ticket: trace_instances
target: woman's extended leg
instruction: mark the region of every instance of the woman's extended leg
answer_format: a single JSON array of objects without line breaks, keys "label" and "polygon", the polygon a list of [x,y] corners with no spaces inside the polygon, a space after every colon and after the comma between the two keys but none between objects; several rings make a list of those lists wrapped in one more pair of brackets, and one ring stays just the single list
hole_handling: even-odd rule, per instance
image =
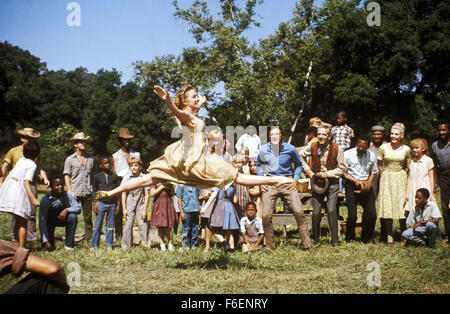
[{"label": "woman's extended leg", "polygon": [[160,183],[165,181],[152,177],[150,173],[141,177],[130,180],[116,188],[110,191],[100,191],[96,193],[96,199],[101,199],[110,197],[114,196],[123,192],[128,192],[139,188],[146,187]]},{"label": "woman's extended leg", "polygon": [[249,175],[241,173],[238,173],[238,174],[235,179],[235,183],[247,186],[264,185],[269,184],[267,185],[272,185],[279,186],[285,184],[291,184],[295,182],[295,179],[291,178],[292,177],[276,176],[265,176]]}]

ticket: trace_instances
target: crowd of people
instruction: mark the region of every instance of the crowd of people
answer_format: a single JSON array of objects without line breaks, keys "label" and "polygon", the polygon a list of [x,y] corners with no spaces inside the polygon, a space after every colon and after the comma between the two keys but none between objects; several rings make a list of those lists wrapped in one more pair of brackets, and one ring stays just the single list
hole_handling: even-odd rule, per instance
[{"label": "crowd of people", "polygon": [[[81,132],[70,138],[76,152],[66,158],[63,171],[48,178],[40,159],[39,132],[30,128],[17,131],[22,144],[7,151],[1,168],[0,211],[12,214],[11,239],[22,249],[27,242],[37,245],[36,208],[39,207],[39,245],[48,250],[55,250],[55,227],[65,227],[65,250],[74,250],[78,215],[82,213],[84,224],[84,232],[79,240],[89,241],[92,251],[99,247],[105,221],[105,247],[111,249],[114,245],[114,238],[119,239],[122,249],[129,249],[133,243],[133,228],[136,219],[141,245],[150,246],[149,228],[157,228],[160,250],[174,250],[174,235],[182,223],[182,249],[193,249],[199,247],[199,237],[203,237],[205,242],[204,251],[210,250],[213,235],[224,250],[233,251],[239,247],[244,251],[275,248],[272,219],[277,200],[280,197],[297,222],[299,235],[305,250],[312,251],[320,242],[322,209],[326,212],[331,233],[331,246],[340,246],[338,196],[343,193],[348,211],[346,222],[345,242],[356,241],[355,227],[358,219],[358,204],[363,208],[361,242],[373,243],[375,226],[378,218],[380,222],[380,240],[390,245],[394,242],[393,221],[398,220],[403,238],[409,243],[433,246],[439,235],[439,219],[444,218],[445,236],[448,242],[450,178],[448,123],[439,123],[438,128],[439,139],[430,146],[424,138],[413,139],[409,147],[403,143],[405,128],[402,123],[394,123],[387,137],[382,126],[371,127],[371,137],[356,135],[347,122],[347,114],[342,111],[337,114],[335,127],[317,118],[311,118],[303,147],[295,147],[283,140],[283,131],[280,125],[274,124],[270,126],[268,143],[262,143],[256,131],[256,125],[249,121],[244,135],[231,147],[218,127],[204,135],[205,124],[195,116],[199,108],[207,100],[197,95],[194,88],[189,87],[177,94],[173,102],[165,90],[155,87],[155,91],[174,113],[180,126],[188,126],[191,133],[187,141],[199,140],[207,146],[194,144],[186,149],[182,140],[169,146],[164,155],[151,163],[146,175],[139,153],[131,147],[133,136],[128,129],[122,128],[118,134],[119,150],[110,156],[102,156],[97,159],[85,150],[90,137]],[[312,235],[298,189],[298,180],[308,178],[312,210]],[[51,190],[39,201],[37,197],[36,183],[41,183]],[[435,202],[439,186],[442,213]],[[147,208],[152,197],[153,201],[150,214]],[[92,212],[96,215],[93,223]]]}]

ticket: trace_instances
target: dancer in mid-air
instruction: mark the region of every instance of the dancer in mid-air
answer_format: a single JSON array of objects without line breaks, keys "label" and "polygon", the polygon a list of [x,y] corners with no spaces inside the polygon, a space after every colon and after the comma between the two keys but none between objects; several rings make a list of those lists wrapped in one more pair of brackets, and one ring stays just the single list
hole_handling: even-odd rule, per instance
[{"label": "dancer in mid-air", "polygon": [[140,187],[155,185],[159,183],[169,182],[181,185],[194,186],[201,189],[216,187],[225,191],[233,182],[247,186],[264,185],[272,185],[279,186],[293,183],[294,178],[279,176],[258,176],[239,173],[237,168],[230,162],[207,156],[207,141],[204,134],[205,124],[197,115],[198,111],[206,101],[205,96],[199,96],[192,85],[184,85],[176,94],[174,104],[168,91],[156,85],[153,90],[165,103],[177,119],[177,124],[183,132],[183,137],[178,141],[168,146],[165,150],[164,155],[151,162],[148,170],[148,174],[142,177],[131,180],[110,191],[97,191],[97,199],[108,197],[124,192],[130,191]]}]

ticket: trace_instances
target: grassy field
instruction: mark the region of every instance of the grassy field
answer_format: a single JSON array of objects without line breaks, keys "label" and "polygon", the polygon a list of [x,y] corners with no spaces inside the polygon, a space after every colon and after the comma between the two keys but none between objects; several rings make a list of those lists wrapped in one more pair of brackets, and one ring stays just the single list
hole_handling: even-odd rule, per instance
[{"label": "grassy field", "polygon": [[[276,250],[245,253],[240,252],[224,253],[220,249],[214,248],[208,253],[202,252],[202,248],[190,251],[161,252],[156,242],[151,249],[138,246],[126,251],[121,250],[119,241],[115,241],[116,250],[104,250],[104,242],[100,242],[101,248],[95,251],[89,251],[90,244],[83,241],[79,242],[74,251],[64,251],[62,240],[56,243],[57,248],[54,252],[34,251],[33,254],[53,260],[63,266],[72,284],[71,293],[89,294],[94,293],[129,293],[134,294],[149,293],[172,294],[188,293],[197,294],[258,294],[349,293],[353,294],[370,293],[425,293],[448,294],[450,277],[449,252],[448,245],[439,239],[435,248],[409,247],[398,241],[391,247],[381,243],[365,245],[359,242],[348,244],[344,242],[337,248],[331,248],[329,233],[324,236],[314,252],[310,254],[301,249],[299,237],[295,226],[288,228],[288,237],[284,240],[281,228],[276,228]],[[2,213],[0,217],[0,239],[10,239],[10,216]],[[18,280],[12,276],[8,275],[0,278],[0,293],[4,292]],[[77,233],[83,233],[83,221],[80,213]],[[175,245],[178,249],[181,245],[181,237],[179,233],[175,238]],[[64,236],[64,228],[57,228],[56,236]],[[379,281],[373,279],[379,266]],[[346,210],[343,206],[340,213],[346,218]],[[379,224],[377,224],[376,232],[378,239]],[[398,224],[393,226],[398,232]],[[322,230],[327,233],[327,227]]]}]

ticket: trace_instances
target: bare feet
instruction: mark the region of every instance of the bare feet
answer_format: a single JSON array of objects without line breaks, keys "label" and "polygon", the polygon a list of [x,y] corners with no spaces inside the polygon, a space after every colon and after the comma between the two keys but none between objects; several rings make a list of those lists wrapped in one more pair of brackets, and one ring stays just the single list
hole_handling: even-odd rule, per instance
[{"label": "bare feet", "polygon": [[95,198],[98,200],[110,197],[107,191],[100,191],[96,192]]}]

